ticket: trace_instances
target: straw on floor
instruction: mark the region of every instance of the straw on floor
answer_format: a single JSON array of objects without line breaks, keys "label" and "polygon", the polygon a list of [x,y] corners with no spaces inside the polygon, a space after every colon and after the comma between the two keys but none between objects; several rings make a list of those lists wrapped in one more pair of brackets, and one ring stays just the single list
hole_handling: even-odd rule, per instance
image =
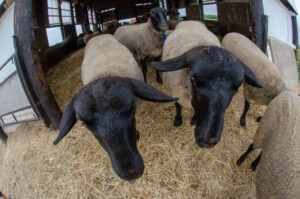
[{"label": "straw on floor", "polygon": [[[158,199],[233,198],[255,198],[255,173],[250,170],[250,162],[254,160],[258,153],[253,153],[250,157],[241,167],[237,167],[235,163],[239,156],[246,150],[252,139],[258,124],[255,120],[257,116],[261,116],[264,110],[262,106],[251,106],[247,119],[246,129],[240,126],[239,119],[242,113],[244,100],[241,87],[239,92],[235,95],[226,113],[222,138],[219,144],[211,149],[201,149],[195,144],[193,129],[190,124],[192,110],[183,109],[183,125],[177,128],[172,125],[175,114],[174,103],[161,104],[145,102],[143,111],[136,116],[137,128],[141,135],[138,147],[144,159],[145,165],[145,170],[142,177],[132,182],[123,181],[113,172],[108,155],[104,151],[90,132],[79,121],[65,138],[56,146],[52,144],[59,131],[51,131],[45,127],[41,121],[23,124],[8,138],[7,147],[0,142],[0,190],[14,198],[85,198],[122,199],[129,198]],[[71,96],[82,86],[80,66],[83,58],[84,48],[73,53],[48,72],[47,80],[60,107],[63,110]],[[155,82],[155,71],[149,66],[148,71],[148,80],[150,84],[167,93],[166,87]]]}]

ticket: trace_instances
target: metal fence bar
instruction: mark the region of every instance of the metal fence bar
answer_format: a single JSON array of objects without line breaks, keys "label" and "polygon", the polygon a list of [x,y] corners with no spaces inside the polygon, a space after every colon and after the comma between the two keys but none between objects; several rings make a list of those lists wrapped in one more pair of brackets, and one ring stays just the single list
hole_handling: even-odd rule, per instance
[{"label": "metal fence bar", "polygon": [[0,71],[13,59],[15,55],[13,55],[0,67]]},{"label": "metal fence bar", "polygon": [[22,123],[36,121],[40,120],[40,118],[35,118],[33,119],[19,120],[18,122],[4,123],[0,125],[1,126],[6,126]]},{"label": "metal fence bar", "polygon": [[21,111],[32,108],[32,106],[26,106],[28,107],[24,107],[10,112],[6,113],[2,115],[0,115],[0,117],[4,117],[4,116],[8,115]]},{"label": "metal fence bar", "polygon": [[[35,114],[40,118],[41,114],[39,113],[38,108],[37,108],[35,103],[33,103],[34,101],[32,97],[26,84],[24,84],[25,80],[25,78],[21,72],[20,71],[21,65],[20,67],[20,62],[19,58],[18,53],[15,53],[15,58],[16,64],[15,64],[17,69],[20,80],[24,90],[29,102],[33,109]],[[14,46],[16,52],[18,52],[17,45],[17,38],[14,34],[13,38]]]}]

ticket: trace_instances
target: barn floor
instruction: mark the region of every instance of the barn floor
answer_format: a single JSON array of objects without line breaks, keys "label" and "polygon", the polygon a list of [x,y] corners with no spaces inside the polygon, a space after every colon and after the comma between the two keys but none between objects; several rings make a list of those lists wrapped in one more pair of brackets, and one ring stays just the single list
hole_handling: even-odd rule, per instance
[{"label": "barn floor", "polygon": [[[251,106],[247,119],[247,128],[242,128],[239,124],[239,118],[242,112],[243,104],[242,87],[234,98],[226,114],[222,139],[218,145],[211,149],[202,149],[197,146],[194,140],[193,129],[190,125],[192,110],[183,109],[183,116],[184,123],[179,129],[172,126],[173,118],[175,114],[174,103],[159,104],[146,102],[144,106],[144,111],[137,115],[137,128],[141,135],[138,147],[144,159],[145,165],[145,170],[142,177],[132,182],[123,181],[113,172],[108,155],[104,151],[90,132],[79,121],[73,128],[66,137],[56,147],[52,144],[59,131],[51,131],[45,127],[41,121],[24,124],[20,125],[16,131],[9,136],[7,146],[0,142],[0,191],[14,199],[19,198],[101,198],[110,199],[141,198],[145,199],[156,198],[172,199],[219,198],[255,198],[255,173],[249,169],[251,163],[255,158],[259,151],[254,152],[241,167],[237,167],[235,163],[238,158],[247,148],[252,141],[253,136],[258,124],[255,120],[255,116],[262,115],[263,107],[259,106]],[[80,66],[83,58],[84,48],[71,54],[51,70],[47,75],[48,82],[61,109],[63,110],[71,96],[82,86]],[[148,80],[150,84],[167,93],[166,87],[155,82],[155,71],[149,67]]]}]

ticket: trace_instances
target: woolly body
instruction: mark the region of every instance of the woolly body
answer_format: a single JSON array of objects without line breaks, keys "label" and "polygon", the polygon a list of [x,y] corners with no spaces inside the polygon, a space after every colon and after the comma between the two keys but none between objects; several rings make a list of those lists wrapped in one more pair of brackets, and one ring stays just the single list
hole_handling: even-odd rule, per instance
[{"label": "woolly body", "polygon": [[260,125],[256,132],[254,139],[254,148],[262,148],[262,156],[257,171],[256,185],[257,189],[257,198],[265,198],[279,199],[284,198],[289,199],[296,198],[300,198],[300,191],[299,187],[300,183],[300,117],[300,97],[291,91],[284,91],[271,101],[264,115]]},{"label": "woolly body", "polygon": [[140,58],[143,59],[146,57],[157,57],[161,56],[163,47],[163,32],[159,32],[156,30],[151,22],[151,19],[149,18],[147,23],[128,25],[123,26],[117,29],[114,35],[117,39],[118,41],[124,45]]},{"label": "woolly body", "polygon": [[286,90],[286,86],[283,80],[281,79],[276,66],[268,58],[253,42],[246,37],[240,34],[236,33],[228,33],[222,41],[222,46],[234,55],[255,73],[259,80],[266,88],[256,88],[244,83],[244,98],[248,101],[253,100],[256,104],[266,105],[275,97],[283,91]]},{"label": "woolly body", "polygon": [[[164,45],[163,52],[162,61],[167,60],[181,55],[195,47],[207,45],[216,46],[221,47],[220,43],[217,37],[206,28],[204,24],[196,21],[183,21],[178,24],[175,29],[167,38]],[[170,92],[173,97],[179,97],[179,103],[185,107],[191,108],[191,88],[189,76],[188,69],[181,69],[181,70],[170,72],[164,72],[163,75],[164,81]]]},{"label": "woolly body", "polygon": [[130,51],[124,46],[115,39],[112,35],[108,34],[102,34],[104,35],[97,36],[91,39],[88,43],[85,49],[84,59],[82,65],[82,76],[83,84],[85,85],[101,77],[110,76],[116,76],[129,77],[133,78],[137,80],[143,81],[143,75],[134,58]]}]

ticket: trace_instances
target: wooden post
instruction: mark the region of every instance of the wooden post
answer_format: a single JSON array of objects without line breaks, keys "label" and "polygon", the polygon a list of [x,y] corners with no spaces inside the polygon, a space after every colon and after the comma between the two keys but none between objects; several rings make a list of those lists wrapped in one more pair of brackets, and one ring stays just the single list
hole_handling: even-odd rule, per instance
[{"label": "wooden post", "polygon": [[37,108],[39,113],[46,125],[52,129],[58,129],[61,117],[61,112],[57,104],[47,83],[37,48],[35,39],[33,23],[33,4],[35,0],[15,0],[15,31],[15,40],[16,54],[19,60],[20,65],[19,69],[22,79],[22,80],[27,87],[27,91],[32,97],[33,102]]},{"label": "wooden post", "polygon": [[266,30],[264,17],[264,13],[263,4],[262,0],[250,0],[250,7],[252,15],[252,21],[253,33],[255,40],[256,45],[264,52],[266,52],[266,48],[264,47],[266,36]]}]

